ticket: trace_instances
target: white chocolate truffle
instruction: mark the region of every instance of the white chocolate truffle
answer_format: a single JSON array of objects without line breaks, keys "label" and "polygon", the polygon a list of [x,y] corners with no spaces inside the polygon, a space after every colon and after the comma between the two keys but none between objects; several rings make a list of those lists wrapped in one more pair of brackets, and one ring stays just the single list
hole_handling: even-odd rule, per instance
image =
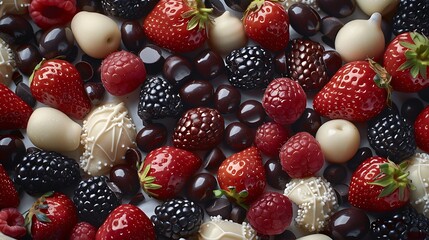
[{"label": "white chocolate truffle", "polygon": [[4,40],[0,38],[0,83],[2,83],[6,85],[8,85],[12,78],[13,73],[15,70],[16,63],[15,60],[14,53],[9,46]]},{"label": "white chocolate truffle", "polygon": [[318,232],[324,229],[330,217],[338,207],[335,191],[326,180],[320,177],[309,177],[311,178],[299,179],[292,179],[286,186],[284,193],[288,198],[298,206],[297,217],[295,218],[296,224],[310,232]]},{"label": "white chocolate truffle", "polygon": [[356,0],[356,2],[359,8],[366,14],[370,16],[371,15],[376,12],[378,12],[382,15],[385,16],[394,11],[398,5],[400,1],[398,0]]},{"label": "white chocolate truffle", "polygon": [[6,14],[24,14],[28,12],[28,8],[30,4],[31,0],[1,0],[0,3],[0,16],[2,16]]},{"label": "white chocolate truffle", "polygon": [[73,18],[71,22],[71,29],[78,44],[83,51],[91,57],[100,59],[104,58],[109,54],[115,51],[120,47],[121,39],[121,33],[115,21],[107,16],[99,13],[94,12],[80,11]]},{"label": "white chocolate truffle", "polygon": [[313,8],[314,10],[319,11],[320,9],[317,3],[317,0],[284,0],[279,2],[284,5],[286,12],[290,6],[296,3],[301,3],[306,4]]},{"label": "white chocolate truffle", "polygon": [[381,57],[384,51],[385,43],[384,35],[381,29],[382,16],[378,13],[374,13],[368,20],[354,20],[347,23],[339,30],[335,39],[335,48],[345,62],[350,62],[360,60],[364,60],[368,58],[374,58]]},{"label": "white chocolate truffle", "polygon": [[136,136],[136,128],[132,120],[128,115],[128,111],[123,102],[118,104],[109,104],[103,105],[95,109],[87,116],[86,121],[84,119],[81,140],[81,144],[84,145],[84,152],[80,159],[80,167],[88,174],[92,176],[98,176],[108,174],[111,168],[115,165],[125,163],[124,157],[127,150],[136,146],[135,140]]},{"label": "white chocolate truffle", "polygon": [[348,161],[355,155],[359,148],[360,144],[360,135],[359,131],[355,125],[351,122],[346,120],[339,119],[335,119],[324,123],[318,130],[316,134],[316,139],[319,143],[326,160],[333,163],[344,163]]},{"label": "white chocolate truffle", "polygon": [[423,153],[417,153],[411,157],[410,156],[408,171],[410,173],[408,177],[412,182],[416,189],[411,191],[410,192],[410,203],[418,212],[423,214],[427,217],[429,217],[429,154]]},{"label": "white chocolate truffle", "polygon": [[313,234],[309,235],[295,239],[298,240],[331,240],[333,239],[328,236],[323,234]]},{"label": "white chocolate truffle", "polygon": [[37,147],[46,151],[67,152],[76,150],[80,146],[81,126],[75,122],[62,112],[56,109],[49,107],[42,107],[35,110],[30,117],[27,126],[27,135],[32,143]]},{"label": "white chocolate truffle", "polygon": [[238,49],[244,46],[247,42],[247,38],[242,21],[238,18],[231,15],[229,11],[225,11],[222,15],[214,19],[213,23],[209,29],[209,43],[211,47],[222,54],[228,54],[233,50]]},{"label": "white chocolate truffle", "polygon": [[256,240],[256,231],[252,229],[250,225],[245,222],[243,224],[239,224],[228,220],[224,220],[220,216],[216,217],[211,217],[212,221],[202,223],[198,233],[198,240],[217,240],[221,239],[226,240]]}]

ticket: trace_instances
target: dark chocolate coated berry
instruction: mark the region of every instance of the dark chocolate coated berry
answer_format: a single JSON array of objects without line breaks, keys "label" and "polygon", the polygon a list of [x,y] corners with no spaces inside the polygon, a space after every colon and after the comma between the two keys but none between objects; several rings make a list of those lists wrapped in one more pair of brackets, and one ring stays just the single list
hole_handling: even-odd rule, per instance
[{"label": "dark chocolate coated berry", "polygon": [[148,44],[139,52],[139,56],[142,60],[145,65],[147,73],[152,75],[160,73],[163,67],[165,60],[165,59],[162,55],[162,51],[160,47],[156,46],[157,45]]},{"label": "dark chocolate coated berry", "polygon": [[16,87],[15,92],[19,97],[31,107],[35,107],[36,103],[36,101],[32,94],[30,89],[28,85],[23,82],[19,82]]},{"label": "dark chocolate coated berry", "polygon": [[231,113],[237,110],[240,104],[241,100],[241,94],[239,90],[231,85],[226,84],[222,84],[217,87],[215,94],[214,101],[214,105],[216,109],[220,112],[224,114]]},{"label": "dark chocolate coated berry", "polygon": [[289,175],[283,170],[279,160],[278,159],[270,158],[272,159],[268,159],[264,165],[265,171],[266,173],[267,183],[272,187],[279,190],[284,190],[286,186],[286,185],[291,179]]},{"label": "dark chocolate coated berry", "polygon": [[335,47],[335,39],[338,32],[344,25],[342,21],[335,17],[329,16],[327,16],[321,19],[321,28],[320,30],[322,34],[323,34],[321,38],[324,43],[333,48]]},{"label": "dark chocolate coated berry", "polygon": [[195,175],[194,175],[189,181],[186,188],[186,196],[191,200],[202,203],[202,202],[206,202],[214,198],[214,195],[213,190],[217,189],[217,183],[216,179],[212,174],[208,173],[199,173]]},{"label": "dark chocolate coated berry", "polygon": [[140,189],[140,182],[139,177],[137,171],[137,169],[133,168],[128,165],[124,164],[119,164],[121,165],[116,165],[111,168],[110,173],[110,179],[121,191],[125,196],[132,196],[136,194]]},{"label": "dark chocolate coated berry", "polygon": [[34,69],[37,65],[42,59],[42,57],[37,47],[31,44],[23,44],[16,49],[15,54],[15,59],[17,68],[25,75],[30,76],[33,72]]},{"label": "dark chocolate coated berry", "polygon": [[365,160],[373,156],[372,151],[370,148],[366,147],[361,147],[363,148],[359,148],[355,155],[354,155],[352,159],[347,162],[347,166],[351,172],[355,171],[358,166]]},{"label": "dark chocolate coated berry", "polygon": [[306,108],[303,113],[297,121],[292,125],[292,129],[296,132],[307,132],[314,136],[316,135],[317,131],[321,125],[322,124],[320,115],[315,111],[311,108]]},{"label": "dark chocolate coated berry", "polygon": [[249,147],[253,144],[255,133],[252,129],[252,128],[243,123],[239,122],[232,122],[226,127],[224,135],[226,144],[231,148],[236,151],[240,151],[245,149]]},{"label": "dark chocolate coated berry", "polygon": [[243,208],[241,206],[235,205],[232,208],[230,215],[230,220],[232,220],[234,222],[241,224],[243,223],[246,217],[247,211]]},{"label": "dark chocolate coated berry", "polygon": [[318,33],[321,27],[321,19],[317,11],[312,8],[308,5],[303,3],[293,3],[288,9],[288,13],[290,24],[296,32],[304,36],[312,36]]},{"label": "dark chocolate coated berry", "polygon": [[330,51],[325,51],[323,54],[323,60],[325,64],[326,70],[329,79],[330,78],[337,72],[337,71],[342,65],[342,60],[341,55],[337,52],[333,50],[328,50]]},{"label": "dark chocolate coated berry", "polygon": [[224,63],[222,57],[217,53],[211,50],[207,49],[202,52],[195,57],[194,61],[194,65],[197,72],[200,75],[205,79],[209,79],[207,80],[213,79],[220,75],[223,72],[224,68]]},{"label": "dark chocolate coated berry", "polygon": [[39,44],[39,49],[42,56],[47,59],[51,59],[60,56],[66,56],[70,54],[74,45],[75,40],[72,32],[70,28],[66,27],[55,27],[45,32],[44,32],[40,39]]},{"label": "dark chocolate coated berry", "polygon": [[26,154],[26,149],[24,144],[22,140],[18,138],[9,136],[3,136],[5,137],[0,137],[0,164],[2,164],[6,169],[10,170],[15,169],[15,167],[19,164]]},{"label": "dark chocolate coated berry", "polygon": [[330,235],[335,239],[361,239],[369,232],[370,228],[370,221],[367,215],[364,211],[354,207],[350,207],[338,211],[331,216],[328,225],[328,231]]},{"label": "dark chocolate coated berry", "polygon": [[139,21],[135,20],[127,20],[123,22],[122,21],[121,30],[121,34],[122,42],[127,50],[128,50],[132,52],[137,53],[144,47],[145,41],[145,36],[144,31]]},{"label": "dark chocolate coated berry", "polygon": [[168,80],[172,85],[177,87],[182,85],[186,82],[191,79],[192,71],[193,69],[191,63],[186,59],[180,56],[176,55],[170,55],[170,56],[166,58],[163,67],[163,74],[166,80]]},{"label": "dark chocolate coated berry", "polygon": [[179,93],[183,103],[191,107],[205,106],[209,106],[213,101],[214,93],[214,89],[212,85],[209,81],[201,80],[195,80],[186,83],[180,88]]},{"label": "dark chocolate coated berry", "polygon": [[238,119],[243,123],[247,124],[248,126],[256,128],[262,124],[267,116],[265,111],[262,105],[259,101],[253,100],[247,100],[242,103],[239,107],[237,114]]},{"label": "dark chocolate coated berry", "polygon": [[162,146],[166,142],[167,136],[167,130],[165,126],[163,124],[159,123],[150,123],[144,125],[137,134],[136,138],[136,142],[139,149],[144,152],[149,152],[157,148]]},{"label": "dark chocolate coated berry", "polygon": [[22,16],[24,15],[20,15],[4,14],[0,19],[0,36],[4,41],[10,45],[19,45],[24,43],[28,43],[30,41],[34,39],[33,29],[31,25],[28,20]]}]

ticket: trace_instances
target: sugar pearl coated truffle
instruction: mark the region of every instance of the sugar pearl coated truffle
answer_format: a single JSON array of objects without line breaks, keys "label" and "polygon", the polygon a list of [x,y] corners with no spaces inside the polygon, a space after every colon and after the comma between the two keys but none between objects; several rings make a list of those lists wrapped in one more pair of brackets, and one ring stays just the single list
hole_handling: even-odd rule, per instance
[{"label": "sugar pearl coated truffle", "polygon": [[323,234],[313,234],[309,235],[295,239],[298,240],[331,240],[333,239],[328,236]]},{"label": "sugar pearl coated truffle", "polygon": [[232,50],[241,48],[246,44],[247,38],[242,21],[238,18],[231,15],[230,11],[225,11],[222,15],[214,19],[213,23],[210,27],[209,32],[209,43],[212,48],[221,53],[226,54],[231,52]]},{"label": "sugar pearl coated truffle", "polygon": [[27,129],[27,135],[32,143],[37,147],[47,151],[66,152],[76,150],[79,146],[80,142],[81,126],[75,122],[62,112],[56,109],[49,107],[41,107],[34,110],[28,122]]},{"label": "sugar pearl coated truffle", "polygon": [[212,217],[212,221],[204,222],[201,226],[198,233],[198,240],[213,240],[218,239],[239,240],[245,239],[248,240],[257,240],[256,232],[250,225],[245,222],[242,224],[236,223],[229,220],[222,220],[220,216],[218,217]]},{"label": "sugar pearl coated truffle", "polygon": [[364,13],[368,15],[372,15],[373,13],[378,12],[384,16],[385,16],[394,11],[398,5],[400,1],[398,0],[356,0],[356,2],[359,7]]},{"label": "sugar pearl coated truffle", "polygon": [[364,60],[368,58],[376,58],[381,56],[384,50],[385,44],[384,35],[381,29],[382,16],[378,13],[374,13],[368,20],[353,20],[344,25],[338,32],[335,41],[335,48],[345,62],[350,62],[360,60]]},{"label": "sugar pearl coated truffle", "polygon": [[94,12],[81,11],[74,16],[71,22],[71,28],[74,35],[75,39],[82,50],[88,55],[94,58],[102,59],[112,52],[116,51],[120,47],[121,39],[121,33],[115,21],[112,19],[102,14]]},{"label": "sugar pearl coated truffle", "polygon": [[318,130],[316,134],[316,139],[319,143],[321,147],[326,160],[333,163],[344,163],[351,159],[354,156],[358,149],[360,144],[360,135],[359,131],[354,124],[349,121],[340,119],[334,119],[336,120],[331,120],[323,124]]},{"label": "sugar pearl coated truffle", "polygon": [[427,217],[429,217],[429,154],[423,153],[417,153],[409,158],[409,165],[407,169],[410,173],[408,177],[412,182],[416,189],[414,191],[410,191],[410,203],[418,212],[423,214]]}]

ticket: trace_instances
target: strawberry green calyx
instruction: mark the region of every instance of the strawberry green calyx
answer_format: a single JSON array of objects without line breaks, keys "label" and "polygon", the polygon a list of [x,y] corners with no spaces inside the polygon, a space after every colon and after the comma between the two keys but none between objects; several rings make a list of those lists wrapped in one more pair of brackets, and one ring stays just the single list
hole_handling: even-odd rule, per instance
[{"label": "strawberry green calyx", "polygon": [[371,69],[373,69],[376,74],[374,78],[374,81],[376,85],[380,88],[382,88],[386,89],[387,93],[387,97],[386,101],[388,102],[388,105],[390,105],[391,95],[393,90],[392,89],[391,82],[392,78],[390,74],[386,71],[386,69],[372,59],[368,59]]},{"label": "strawberry green calyx", "polygon": [[406,60],[397,70],[398,71],[407,70],[405,69],[410,69],[410,73],[414,79],[420,74],[423,78],[427,79],[427,70],[429,66],[429,39],[425,35],[415,32],[410,32],[410,36],[413,42],[414,43],[404,42],[400,42],[400,45],[406,48],[405,54]]},{"label": "strawberry green calyx", "polygon": [[35,67],[32,73],[29,77],[29,86],[31,86],[32,81],[34,77],[36,71],[40,69],[44,62],[45,63],[47,61],[44,57]]},{"label": "strawberry green calyx", "polygon": [[228,190],[214,190],[213,192],[215,197],[220,198],[220,197],[225,196],[230,199],[234,199],[236,204],[242,207],[247,210],[249,208],[247,204],[245,204],[245,201],[248,195],[248,191],[244,190],[243,190],[239,192],[236,191],[235,187],[229,185]]},{"label": "strawberry green calyx", "polygon": [[188,0],[187,2],[191,9],[191,10],[185,12],[180,16],[183,18],[191,18],[188,23],[187,28],[187,30],[191,30],[197,27],[197,25],[199,30],[205,29],[211,21],[210,17],[210,13],[212,13],[213,9],[211,8],[206,8],[204,4],[201,0]]},{"label": "strawberry green calyx", "polygon": [[378,197],[380,198],[388,196],[394,192],[399,188],[399,200],[404,201],[406,197],[405,191],[408,189],[414,190],[416,188],[411,183],[408,177],[409,173],[407,170],[408,165],[408,161],[404,161],[398,165],[389,160],[388,162],[379,165],[380,170],[380,174],[375,177],[375,181],[368,184],[376,185],[384,188],[380,193]]},{"label": "strawberry green calyx", "polygon": [[47,215],[40,210],[46,210],[50,207],[46,204],[46,199],[47,197],[51,197],[54,193],[55,192],[49,192],[44,194],[40,197],[40,198],[36,200],[30,209],[26,212],[25,217],[25,225],[27,229],[27,232],[31,234],[32,220],[34,215],[40,222],[48,223],[52,221],[47,217]]},{"label": "strawberry green calyx", "polygon": [[[254,11],[258,11],[263,5],[266,0],[253,0],[249,5],[246,10],[244,14],[244,18],[243,16],[244,19],[250,12]],[[272,2],[280,2],[277,0],[269,0]]]},{"label": "strawberry green calyx", "polygon": [[143,188],[143,190],[151,196],[156,196],[158,195],[153,193],[149,190],[156,190],[161,188],[162,186],[154,183],[156,179],[156,178],[152,176],[148,176],[148,174],[151,168],[151,166],[152,165],[148,164],[140,175],[140,183]]}]

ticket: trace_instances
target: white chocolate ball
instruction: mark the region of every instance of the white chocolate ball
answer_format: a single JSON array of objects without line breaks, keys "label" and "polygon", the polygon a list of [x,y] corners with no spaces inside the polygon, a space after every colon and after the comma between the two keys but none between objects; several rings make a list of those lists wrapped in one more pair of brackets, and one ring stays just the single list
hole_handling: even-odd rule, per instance
[{"label": "white chocolate ball", "polygon": [[321,147],[326,160],[333,163],[344,163],[351,159],[356,153],[360,145],[360,135],[359,131],[355,125],[349,121],[341,119],[334,119],[322,124],[318,130],[316,134],[316,139],[319,143]]},{"label": "white chocolate ball", "polygon": [[36,108],[29,119],[27,127],[27,134],[31,142],[37,147],[46,151],[67,152],[76,150],[80,144],[81,126],[75,122],[62,112],[56,109],[49,107]]},{"label": "white chocolate ball", "polygon": [[371,15],[376,12],[378,12],[382,15],[385,16],[395,10],[398,5],[400,1],[398,0],[356,0],[356,2],[359,8],[366,14],[370,16]]},{"label": "white chocolate ball", "polygon": [[241,48],[247,43],[247,38],[242,21],[238,18],[231,15],[229,11],[225,11],[222,15],[214,19],[213,23],[209,29],[209,43],[211,47],[222,54],[229,54],[232,50]]},{"label": "white chocolate ball", "polygon": [[256,234],[257,236],[256,231],[252,229],[250,225],[245,222],[241,224],[228,220],[223,220],[218,217],[212,217],[212,221],[202,223],[198,232],[198,240],[209,240],[218,239],[239,240],[243,239],[250,240],[257,240]]},{"label": "white chocolate ball", "polygon": [[410,192],[410,203],[418,212],[423,214],[427,217],[429,217],[429,154],[423,153],[417,153],[411,157],[410,156],[409,162],[409,166],[407,169],[410,173],[408,177],[412,182],[416,189],[411,191]]},{"label": "white chocolate ball", "polygon": [[75,38],[80,48],[89,56],[100,59],[105,58],[109,54],[119,49],[121,41],[121,33],[115,21],[112,19],[102,14],[94,12],[80,11],[73,18],[71,22],[71,28]]},{"label": "white chocolate ball", "polygon": [[313,234],[309,235],[295,239],[298,240],[331,240],[333,239],[328,236],[323,234]]},{"label": "white chocolate ball", "polygon": [[384,35],[381,29],[381,22],[382,18],[379,13],[375,13],[367,20],[354,20],[347,23],[339,30],[335,39],[335,49],[342,57],[343,61],[348,62],[363,60],[370,58],[378,58],[384,53],[385,43]]}]

